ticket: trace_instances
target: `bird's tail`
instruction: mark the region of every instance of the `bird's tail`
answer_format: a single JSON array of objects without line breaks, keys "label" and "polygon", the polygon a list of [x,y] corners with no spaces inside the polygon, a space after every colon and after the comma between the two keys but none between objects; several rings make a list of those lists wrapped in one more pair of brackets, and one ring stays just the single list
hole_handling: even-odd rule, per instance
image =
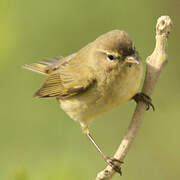
[{"label": "bird's tail", "polygon": [[47,72],[49,66],[51,66],[55,63],[60,59],[60,57],[58,58],[48,59],[42,60],[42,61],[30,64],[27,64],[23,66],[23,68],[36,72],[41,74],[46,75],[48,74],[48,70]]}]

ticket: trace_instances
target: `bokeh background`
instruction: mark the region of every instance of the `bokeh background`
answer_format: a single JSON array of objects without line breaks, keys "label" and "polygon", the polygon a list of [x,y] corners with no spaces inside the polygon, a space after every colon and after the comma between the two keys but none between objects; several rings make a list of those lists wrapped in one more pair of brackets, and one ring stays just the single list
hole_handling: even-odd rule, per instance
[{"label": "bokeh background", "polygon": [[[129,153],[122,168],[124,177],[115,176],[114,180],[122,179],[127,180],[149,180],[154,179],[163,180],[180,180],[180,107],[180,61],[179,56],[180,50],[179,46],[180,38],[179,34],[180,30],[180,0],[153,0],[149,1],[139,0],[135,1],[119,0],[93,0],[89,1],[79,0],[74,1],[62,0],[33,0],[29,1],[19,0],[0,0],[0,7],[0,128],[0,180],[90,180],[95,179],[96,174],[106,166],[103,160],[88,140],[81,132],[79,124],[70,119],[59,107],[55,99],[33,99],[32,95],[42,84],[44,77],[38,74],[24,70],[20,66],[46,58],[71,54],[102,34],[113,29],[122,29],[128,32],[134,41],[143,59],[153,52],[155,40],[155,26],[157,18],[162,15],[170,15],[174,22],[174,28],[168,40],[168,51],[169,63],[163,71],[153,95],[153,101],[156,108],[156,112],[148,111],[146,115],[137,137]],[[110,156],[115,152],[126,130],[136,104],[132,101],[98,118],[89,125],[93,135],[106,154]]]}]

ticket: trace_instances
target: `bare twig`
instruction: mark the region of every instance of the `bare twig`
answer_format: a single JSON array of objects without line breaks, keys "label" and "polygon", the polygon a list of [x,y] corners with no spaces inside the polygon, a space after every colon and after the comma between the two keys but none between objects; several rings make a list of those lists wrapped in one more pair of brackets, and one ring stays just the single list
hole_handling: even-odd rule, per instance
[{"label": "bare twig", "polygon": [[[161,71],[167,61],[167,56],[165,50],[169,33],[172,27],[172,22],[169,16],[162,16],[157,20],[156,31],[156,45],[154,51],[151,56],[147,57],[146,62],[146,75],[142,90],[142,92],[148,95],[150,97],[156,84]],[[142,102],[141,102],[137,104],[137,105],[130,124],[126,133],[121,143],[114,156],[114,158],[119,159],[117,160],[123,161],[136,135],[146,110],[146,105]],[[107,166],[105,169],[97,174],[96,180],[110,180],[114,174],[115,173],[111,166]]]}]

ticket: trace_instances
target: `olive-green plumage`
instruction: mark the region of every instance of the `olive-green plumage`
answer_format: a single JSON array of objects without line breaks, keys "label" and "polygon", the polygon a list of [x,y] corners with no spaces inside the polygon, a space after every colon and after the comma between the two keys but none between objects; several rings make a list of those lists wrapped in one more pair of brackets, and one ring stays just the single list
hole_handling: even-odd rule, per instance
[{"label": "olive-green plumage", "polygon": [[42,98],[51,97],[55,97],[59,102],[63,110],[73,119],[79,122],[84,133],[85,133],[101,154],[107,163],[116,171],[121,174],[121,170],[114,162],[119,161],[110,158],[104,154],[95,142],[90,134],[87,126],[88,122],[104,112],[107,112],[128,101],[137,93],[142,77],[142,64],[134,45],[129,36],[126,32],[118,30],[113,30],[99,37],[77,52],[69,56],[57,58],[49,60],[43,60],[43,61],[23,66],[27,69],[46,75],[47,79],[41,88],[36,92],[34,96]]},{"label": "olive-green plumage", "polygon": [[134,45],[129,36],[125,31],[114,30],[101,36],[80,50],[78,52],[66,57],[62,57],[50,60],[46,60],[29,65],[25,65],[25,68],[47,75],[47,79],[43,85],[34,95],[41,98],[48,97],[56,97],[59,101],[62,108],[68,113],[71,118],[80,122],[82,126],[86,126],[87,122],[100,114],[108,111],[131,99],[135,94],[139,87],[142,75],[142,65],[138,53],[135,48]]}]

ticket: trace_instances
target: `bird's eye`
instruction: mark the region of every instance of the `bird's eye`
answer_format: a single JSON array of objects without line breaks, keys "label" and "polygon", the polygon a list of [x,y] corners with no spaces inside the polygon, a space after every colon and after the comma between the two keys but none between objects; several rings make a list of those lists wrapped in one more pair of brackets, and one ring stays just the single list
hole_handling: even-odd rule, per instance
[{"label": "bird's eye", "polygon": [[108,55],[108,57],[110,60],[114,60],[115,59],[113,55]]}]

